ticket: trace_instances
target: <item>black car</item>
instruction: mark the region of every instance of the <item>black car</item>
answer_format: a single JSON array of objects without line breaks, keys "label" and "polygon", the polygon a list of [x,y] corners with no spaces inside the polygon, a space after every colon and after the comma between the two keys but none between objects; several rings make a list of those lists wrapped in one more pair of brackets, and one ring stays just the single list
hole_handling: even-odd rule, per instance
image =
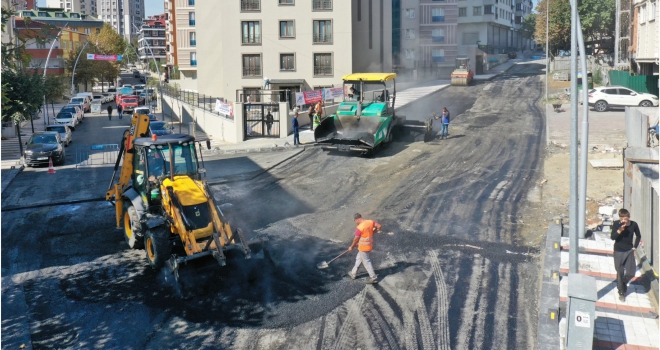
[{"label": "black car", "polygon": [[136,70],[134,70],[133,73],[134,78],[140,78],[140,72]]},{"label": "black car", "polygon": [[52,159],[53,163],[59,165],[63,165],[65,162],[65,151],[63,143],[58,132],[35,132],[26,144],[25,159],[28,166],[41,165],[49,165],[49,159]]},{"label": "black car", "polygon": [[517,53],[515,52],[509,52],[508,54],[508,58],[510,59],[514,59],[517,58]]},{"label": "black car", "polygon": [[166,135],[174,133],[173,132],[171,124],[168,123],[163,121],[152,121],[154,122],[150,122],[149,128],[152,135],[156,135],[159,136]]}]

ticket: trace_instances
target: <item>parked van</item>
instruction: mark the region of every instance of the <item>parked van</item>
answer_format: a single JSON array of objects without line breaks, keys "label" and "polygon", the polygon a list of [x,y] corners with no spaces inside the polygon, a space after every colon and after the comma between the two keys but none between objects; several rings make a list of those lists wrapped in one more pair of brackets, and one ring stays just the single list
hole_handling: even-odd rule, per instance
[{"label": "parked van", "polygon": [[85,97],[90,104],[93,100],[93,93],[89,92],[82,92],[75,95],[78,97]]}]

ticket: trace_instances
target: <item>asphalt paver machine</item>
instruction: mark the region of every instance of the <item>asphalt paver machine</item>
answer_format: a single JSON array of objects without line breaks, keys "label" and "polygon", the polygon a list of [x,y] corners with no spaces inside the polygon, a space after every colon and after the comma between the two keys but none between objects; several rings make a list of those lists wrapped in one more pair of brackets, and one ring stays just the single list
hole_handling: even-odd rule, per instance
[{"label": "asphalt paver machine", "polygon": [[[239,251],[248,259],[253,252],[262,250],[267,253],[268,238],[260,237],[248,241],[240,229],[233,229],[216,203],[206,182],[203,158],[200,151],[201,165],[198,161],[196,144],[193,136],[182,134],[175,134],[159,136],[149,135],[149,116],[134,113],[129,130],[124,133],[111,182],[105,198],[115,206],[117,228],[123,228],[125,241],[131,249],[145,249],[147,263],[154,269],[160,269],[165,265],[170,266],[178,282],[179,276],[179,267],[191,260],[212,256],[222,266],[226,265],[226,253],[231,250]],[[173,247],[182,252],[180,256],[173,252]]]}]

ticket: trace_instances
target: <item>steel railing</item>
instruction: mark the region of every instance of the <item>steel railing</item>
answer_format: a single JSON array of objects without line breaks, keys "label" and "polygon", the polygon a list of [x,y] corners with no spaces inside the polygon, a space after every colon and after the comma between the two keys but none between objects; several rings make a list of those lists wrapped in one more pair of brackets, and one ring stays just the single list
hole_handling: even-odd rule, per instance
[{"label": "steel railing", "polygon": [[[204,110],[210,112],[220,115],[220,112],[215,111],[216,101],[219,100],[225,103],[229,103],[223,98],[219,97],[215,97],[211,95],[200,94],[194,91],[189,91],[175,88],[169,85],[163,85],[163,97],[164,99],[168,98],[176,100]],[[224,116],[228,118],[233,119],[233,116]],[[169,106],[173,108],[175,106]]]},{"label": "steel railing", "polygon": [[241,10],[260,10],[260,5],[261,1],[259,0],[242,0],[241,3]]},{"label": "steel railing", "polygon": [[332,0],[313,0],[313,8],[314,10],[327,9],[332,9]]}]

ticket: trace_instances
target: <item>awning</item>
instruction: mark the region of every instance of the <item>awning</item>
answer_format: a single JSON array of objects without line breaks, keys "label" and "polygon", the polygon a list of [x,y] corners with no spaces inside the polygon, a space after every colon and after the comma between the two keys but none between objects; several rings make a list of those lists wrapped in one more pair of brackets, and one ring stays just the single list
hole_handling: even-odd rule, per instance
[{"label": "awning", "polygon": [[269,79],[269,83],[272,85],[273,84],[292,84],[297,85],[304,84],[306,80],[302,79]]}]

